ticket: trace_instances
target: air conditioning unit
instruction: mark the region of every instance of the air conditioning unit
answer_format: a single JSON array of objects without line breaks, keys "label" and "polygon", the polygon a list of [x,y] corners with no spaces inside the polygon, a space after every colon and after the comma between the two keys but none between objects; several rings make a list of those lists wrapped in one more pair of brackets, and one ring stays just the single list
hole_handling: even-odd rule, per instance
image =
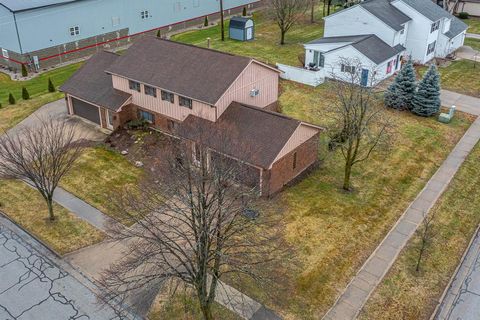
[{"label": "air conditioning unit", "polygon": [[255,97],[259,95],[260,91],[259,89],[252,89],[250,92],[250,96],[253,97]]}]

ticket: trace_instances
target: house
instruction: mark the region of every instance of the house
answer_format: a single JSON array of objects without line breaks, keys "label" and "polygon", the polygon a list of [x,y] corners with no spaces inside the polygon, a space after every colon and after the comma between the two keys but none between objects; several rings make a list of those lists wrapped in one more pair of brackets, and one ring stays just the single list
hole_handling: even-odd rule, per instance
[{"label": "house", "polygon": [[[359,78],[355,79],[361,86],[372,86],[392,75],[401,68],[401,57],[404,55],[405,49],[400,43],[392,47],[373,34],[365,35],[342,36],[325,37],[310,42],[304,45],[306,51],[305,60],[305,67],[309,69],[317,69],[323,73],[323,77],[339,80],[351,81],[351,74],[359,74]],[[354,70],[361,66],[363,70]]]},{"label": "house", "polygon": [[400,45],[406,47],[406,54],[419,63],[423,64],[436,57],[444,58],[463,45],[467,25],[430,0],[367,0],[358,4],[325,17],[325,37],[364,35],[374,34],[391,47]]},{"label": "house", "polygon": [[[244,165],[250,173],[244,180],[259,187],[263,195],[270,195],[279,191],[285,185],[308,170],[317,160],[319,135],[322,128],[290,118],[275,112],[278,98],[278,80],[280,71],[253,59],[148,36],[137,41],[122,55],[105,52],[97,53],[81,67],[61,88],[64,93],[69,114],[80,116],[106,129],[114,130],[134,119],[144,119],[158,130],[190,142],[193,156],[199,144],[208,149],[212,159],[218,156],[227,157]],[[198,140],[205,131],[211,138],[206,141]]]},{"label": "house", "polygon": [[[25,63],[32,71],[87,56],[102,50],[126,45],[144,33],[155,33],[160,29],[164,33],[203,24],[204,17],[216,18],[219,14],[219,1],[192,0],[188,1],[168,0],[157,1],[149,0],[39,0],[32,1],[19,0],[0,0],[0,65],[18,68]],[[252,10],[262,4],[257,0],[227,0],[225,4],[225,14],[239,14],[245,6]]]}]

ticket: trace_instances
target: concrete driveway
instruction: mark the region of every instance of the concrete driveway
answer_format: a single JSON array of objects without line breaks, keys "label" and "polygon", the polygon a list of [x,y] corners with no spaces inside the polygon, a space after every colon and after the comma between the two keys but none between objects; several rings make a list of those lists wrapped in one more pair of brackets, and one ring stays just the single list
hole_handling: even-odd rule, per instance
[{"label": "concrete driveway", "polygon": [[75,127],[76,135],[78,139],[84,139],[94,141],[103,141],[106,137],[107,133],[103,131],[95,124],[76,116],[71,116],[67,114],[67,107],[64,99],[62,99],[45,105],[40,108],[13,128],[8,131],[8,133],[13,134],[17,133],[23,128],[28,127],[32,127],[39,123],[40,119],[45,119],[52,118],[56,121],[61,122],[65,122]]},{"label": "concrete driveway", "polygon": [[457,110],[475,115],[480,116],[480,98],[473,97],[450,91],[442,89],[441,92],[441,98],[442,106],[449,107],[453,105],[457,106]]},{"label": "concrete driveway", "polygon": [[59,259],[47,250],[32,238],[8,220],[0,216],[0,320],[79,320],[96,319],[100,320],[127,319],[135,319],[136,317],[130,314],[119,316],[112,307],[98,304],[96,296],[98,289],[93,283],[83,276],[68,264]]}]

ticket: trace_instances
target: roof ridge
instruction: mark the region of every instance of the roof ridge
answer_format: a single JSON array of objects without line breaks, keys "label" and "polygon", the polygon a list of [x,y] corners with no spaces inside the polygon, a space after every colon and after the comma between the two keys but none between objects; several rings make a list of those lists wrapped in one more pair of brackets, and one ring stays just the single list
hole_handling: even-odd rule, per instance
[{"label": "roof ridge", "polygon": [[233,101],[230,105],[234,104],[251,109],[257,111],[261,112],[282,118],[288,120],[292,120],[299,123],[303,122],[299,120],[298,120],[281,113],[254,106],[238,102],[239,101]]}]

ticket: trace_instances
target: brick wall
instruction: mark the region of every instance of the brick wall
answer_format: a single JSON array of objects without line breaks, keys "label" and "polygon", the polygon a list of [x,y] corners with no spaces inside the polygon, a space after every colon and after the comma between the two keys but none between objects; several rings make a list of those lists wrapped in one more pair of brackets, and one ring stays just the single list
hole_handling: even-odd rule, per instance
[{"label": "brick wall", "polygon": [[[263,188],[262,192],[264,196],[270,196],[282,190],[282,188],[304,172],[317,162],[318,159],[319,133],[279,160],[273,165],[271,170],[264,171],[262,188]],[[294,156],[296,152],[297,163],[295,169],[293,168]]]}]

